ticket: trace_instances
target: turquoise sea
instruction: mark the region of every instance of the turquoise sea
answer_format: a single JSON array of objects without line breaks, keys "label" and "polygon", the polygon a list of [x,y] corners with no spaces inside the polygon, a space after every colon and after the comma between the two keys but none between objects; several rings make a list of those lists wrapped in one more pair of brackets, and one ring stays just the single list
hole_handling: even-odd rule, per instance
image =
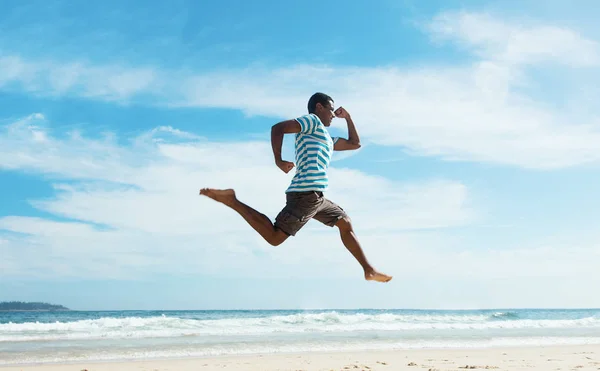
[{"label": "turquoise sea", "polygon": [[316,310],[182,311],[76,311],[54,312],[0,312],[0,365],[40,363],[194,357],[262,353],[365,350],[379,349],[444,348],[594,344],[600,343],[600,309],[539,310],[527,309],[501,310]]}]

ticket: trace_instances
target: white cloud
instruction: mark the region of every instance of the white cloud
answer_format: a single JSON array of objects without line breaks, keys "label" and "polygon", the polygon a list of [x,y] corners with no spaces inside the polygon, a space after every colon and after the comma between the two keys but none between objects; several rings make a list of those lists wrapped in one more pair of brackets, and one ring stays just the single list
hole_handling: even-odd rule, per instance
[{"label": "white cloud", "polygon": [[[58,216],[60,220],[15,216],[0,217],[0,266],[3,278],[79,278],[84,274],[87,279],[137,279],[157,274],[199,274],[216,276],[277,278],[281,277],[348,278],[360,280],[360,268],[341,243],[337,232],[313,221],[295,237],[276,248],[269,246],[234,211],[196,194],[201,186],[234,187],[242,200],[273,218],[284,203],[283,191],[291,178],[272,166],[268,143],[261,141],[250,143],[213,143],[170,128],[162,138],[163,130],[152,130],[131,140],[129,146],[118,146],[115,138],[110,142],[78,136],[55,136],[39,122],[40,116],[31,115],[0,135],[0,164],[12,164],[13,169],[43,174],[54,179],[56,197],[30,200],[35,207]],[[600,259],[592,236],[583,241],[564,240],[553,244],[508,244],[497,250],[489,246],[489,236],[480,238],[482,246],[467,242],[460,233],[444,233],[448,227],[466,227],[480,220],[464,185],[450,180],[438,179],[416,183],[402,183],[350,169],[334,167],[331,172],[332,189],[328,196],[343,206],[352,216],[357,234],[371,262],[381,270],[393,274],[397,282],[472,281],[486,288],[499,287],[496,295],[490,295],[486,290],[476,295],[482,302],[468,304],[448,294],[443,301],[423,301],[433,305],[450,307],[504,305],[508,303],[528,303],[526,295],[511,293],[503,282],[520,278],[532,285],[542,277],[562,285],[569,291],[581,280],[600,280],[597,269]],[[48,143],[42,147],[32,134],[32,129],[45,134]],[[75,156],[92,166],[81,166],[72,160]],[[118,157],[101,156],[107,151],[118,153]]]},{"label": "white cloud", "polygon": [[429,26],[429,30],[440,39],[455,40],[469,48],[475,49],[479,55],[485,58],[512,64],[561,63],[575,67],[597,67],[600,63],[600,45],[595,41],[584,38],[576,32],[568,28],[542,24],[526,20],[507,22],[499,20],[488,14],[461,12],[448,12],[436,16]]},{"label": "white cloud", "polygon": [[0,88],[9,89],[20,88],[32,93],[47,96],[75,95],[87,98],[100,99],[111,101],[127,101],[130,97],[148,92],[157,92],[161,87],[153,68],[125,68],[118,66],[96,66],[82,61],[66,62],[48,60],[38,61],[27,61],[17,55],[0,56]]},{"label": "white cloud", "polygon": [[[42,174],[53,179],[56,195],[50,198],[29,200],[34,207],[66,220],[56,221],[37,218],[8,216],[0,219],[0,229],[21,236],[8,239],[0,248],[7,261],[18,262],[6,274],[76,276],[84,269],[88,277],[134,277],[141,274],[172,271],[176,267],[177,272],[205,272],[230,275],[233,269],[239,275],[288,275],[290,268],[311,263],[312,271],[322,275],[356,274],[356,262],[333,269],[329,266],[339,259],[352,259],[341,244],[337,231],[312,222],[297,237],[290,239],[284,247],[272,248],[233,211],[197,193],[200,187],[234,187],[241,199],[273,219],[285,203],[284,191],[292,177],[273,166],[269,141],[214,143],[173,128],[157,128],[130,140],[131,145],[119,146],[115,137],[89,139],[80,134],[54,136],[45,126],[39,115],[31,116],[8,126],[0,137],[0,167]],[[332,190],[327,194],[346,209],[353,218],[356,230],[366,236],[403,230],[434,229],[466,225],[478,217],[469,203],[467,189],[461,184],[447,179],[407,185],[353,170],[333,167],[331,173]],[[265,264],[278,265],[266,274],[262,268]],[[314,254],[320,254],[320,264],[313,264]],[[385,247],[375,246],[369,249],[375,254]],[[40,132],[44,135],[44,144],[36,140]],[[325,245],[339,247],[324,250]]]},{"label": "white cloud", "polygon": [[[370,67],[296,66],[277,68],[195,72],[172,71],[145,67],[96,66],[82,62],[39,61],[30,63],[17,56],[0,57],[0,87],[25,90],[44,95],[73,95],[128,103],[137,101],[174,107],[218,107],[242,110],[248,114],[290,118],[304,113],[307,98],[316,90],[325,90],[352,113],[364,142],[398,147],[417,156],[434,156],[451,161],[476,161],[539,169],[553,169],[598,162],[600,158],[598,147],[600,114],[595,103],[599,97],[597,76],[600,65],[600,50],[597,41],[588,39],[571,29],[527,21],[506,22],[486,14],[451,12],[438,15],[425,27],[435,40],[457,41],[475,54],[475,60],[459,65],[420,62],[421,67],[396,66]],[[335,130],[345,130],[340,122]]]}]

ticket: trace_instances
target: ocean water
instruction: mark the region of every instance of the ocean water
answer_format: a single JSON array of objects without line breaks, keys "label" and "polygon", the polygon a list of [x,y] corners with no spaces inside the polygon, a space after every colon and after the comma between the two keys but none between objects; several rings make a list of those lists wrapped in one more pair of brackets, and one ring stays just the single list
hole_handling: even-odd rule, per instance
[{"label": "ocean water", "polygon": [[448,348],[588,344],[600,344],[600,309],[582,309],[576,310],[341,310],[217,311],[77,311],[55,312],[0,312],[0,366],[17,364],[195,357],[203,356],[302,352],[426,348]]}]

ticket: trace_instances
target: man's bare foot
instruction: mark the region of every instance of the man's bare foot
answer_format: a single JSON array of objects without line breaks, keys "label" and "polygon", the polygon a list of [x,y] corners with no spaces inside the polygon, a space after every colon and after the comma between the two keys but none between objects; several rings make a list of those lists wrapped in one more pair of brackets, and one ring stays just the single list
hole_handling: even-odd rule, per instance
[{"label": "man's bare foot", "polygon": [[390,281],[393,277],[376,271],[371,271],[373,272],[365,272],[365,279],[369,281],[386,282]]},{"label": "man's bare foot", "polygon": [[200,194],[208,197],[216,201],[224,204],[230,206],[235,202],[236,198],[235,191],[232,189],[223,189],[225,190],[206,188],[202,188],[199,193]]}]

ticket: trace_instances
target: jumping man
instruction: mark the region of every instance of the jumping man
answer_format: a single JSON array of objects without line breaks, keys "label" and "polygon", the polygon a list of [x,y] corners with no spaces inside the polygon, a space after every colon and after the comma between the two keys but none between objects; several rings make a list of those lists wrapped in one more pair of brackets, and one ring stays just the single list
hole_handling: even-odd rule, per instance
[{"label": "jumping man", "polygon": [[[360,148],[360,140],[350,115],[342,106],[334,111],[334,103],[331,97],[322,93],[315,93],[308,101],[308,115],[278,123],[271,128],[271,140],[275,163],[286,174],[295,167],[294,163],[282,160],[281,151],[284,134],[296,133],[295,144],[296,172],[286,192],[286,205],[277,216],[274,225],[267,216],[238,200],[233,189],[219,189],[203,188],[200,193],[233,209],[245,219],[270,245],[277,246],[281,244],[290,236],[294,236],[309,220],[313,218],[330,227],[338,227],[342,242],[364,269],[365,280],[384,282],[391,281],[392,277],[377,271],[368,261],[364,254],[355,234],[349,217],[341,207],[323,196],[328,187],[327,171],[333,151],[355,150]],[[335,116],[346,119],[348,130],[348,139],[333,137],[326,131]]]}]

